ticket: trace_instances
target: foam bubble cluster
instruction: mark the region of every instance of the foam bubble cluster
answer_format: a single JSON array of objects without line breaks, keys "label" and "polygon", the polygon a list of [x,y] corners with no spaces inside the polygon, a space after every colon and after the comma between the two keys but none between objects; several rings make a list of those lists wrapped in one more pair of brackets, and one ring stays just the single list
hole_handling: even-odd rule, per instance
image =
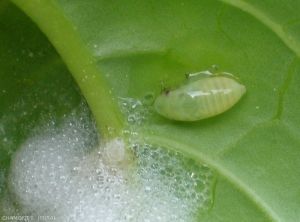
[{"label": "foam bubble cluster", "polygon": [[178,202],[182,201],[182,209],[190,214],[196,213],[200,210],[206,210],[212,205],[212,188],[214,180],[214,173],[210,168],[203,164],[196,163],[196,162],[184,157],[178,152],[171,151],[161,147],[156,147],[149,144],[145,144],[141,145],[136,145],[132,147],[133,151],[137,157],[137,173],[146,188],[151,188],[146,184],[150,181],[155,182],[151,179],[155,178],[157,186],[150,187],[160,196],[159,187],[165,187],[174,197],[178,198]]},{"label": "foam bubble cluster", "polygon": [[127,121],[129,124],[140,125],[146,121],[148,117],[152,114],[152,110],[151,112],[150,108],[147,103],[149,99],[148,100],[147,97],[143,99],[145,100],[140,100],[132,98],[119,98],[119,104],[125,116],[127,116]]},{"label": "foam bubble cluster", "polygon": [[[7,210],[5,214],[33,215],[35,219],[41,215],[48,215],[50,219],[43,218],[44,221],[58,221],[75,222],[79,221],[92,222],[130,222],[134,221],[141,222],[196,221],[196,215],[199,210],[209,207],[211,202],[211,187],[213,180],[213,172],[205,166],[194,162],[185,158],[181,155],[162,148],[152,146],[148,144],[132,144],[127,151],[124,141],[119,138],[103,146],[96,146],[95,132],[87,129],[84,121],[77,121],[72,118],[57,128],[54,127],[40,130],[39,134],[33,136],[26,141],[13,156],[9,178],[9,195],[11,199],[6,198],[0,207]],[[130,158],[126,156],[128,152],[131,153]],[[13,206],[18,206],[16,211]]]}]

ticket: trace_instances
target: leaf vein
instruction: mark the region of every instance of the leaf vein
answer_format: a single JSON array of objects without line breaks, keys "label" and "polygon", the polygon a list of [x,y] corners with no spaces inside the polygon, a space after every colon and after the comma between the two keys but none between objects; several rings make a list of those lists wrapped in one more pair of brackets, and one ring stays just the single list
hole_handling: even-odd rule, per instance
[{"label": "leaf vein", "polygon": [[152,133],[150,134],[146,132],[142,138],[147,138],[151,144],[156,144],[178,152],[179,151],[183,153],[188,156],[195,158],[196,157],[199,161],[207,164],[214,169],[224,178],[228,181],[234,186],[245,194],[266,216],[270,221],[279,222],[281,221],[280,217],[277,214],[254,190],[233,174],[222,165],[219,164],[217,160],[208,156],[196,149],[190,148],[190,145],[183,143],[181,143],[171,138],[163,138]]},{"label": "leaf vein", "polygon": [[269,29],[277,35],[281,40],[290,50],[296,54],[299,59],[300,57],[300,43],[292,36],[285,32],[285,31],[282,25],[277,23],[274,21],[262,11],[250,4],[246,2],[239,0],[218,0],[226,4],[230,5],[243,11],[247,13],[255,18],[263,24]]}]

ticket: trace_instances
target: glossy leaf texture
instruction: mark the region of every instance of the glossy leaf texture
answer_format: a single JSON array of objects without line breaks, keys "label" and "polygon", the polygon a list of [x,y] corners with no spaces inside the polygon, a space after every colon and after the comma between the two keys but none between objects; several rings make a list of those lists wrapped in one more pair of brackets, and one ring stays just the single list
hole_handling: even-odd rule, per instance
[{"label": "glossy leaf texture", "polygon": [[[300,2],[292,0],[284,1],[248,1],[230,0],[214,1],[208,0],[168,1],[131,1],[67,0],[39,1],[14,0],[14,2],[35,22],[50,40],[49,44],[36,28],[23,16],[10,6],[1,6],[1,40],[8,44],[1,44],[1,69],[6,71],[0,74],[3,80],[1,106],[4,115],[10,115],[18,117],[19,113],[11,113],[9,108],[18,93],[24,95],[24,89],[18,83],[26,73],[34,73],[38,70],[38,75],[32,75],[28,84],[34,84],[38,77],[40,85],[42,81],[53,94],[53,108],[58,111],[72,107],[80,98],[63,63],[67,65],[91,107],[92,111],[99,124],[115,120],[116,126],[121,128],[126,116],[119,117],[119,111],[114,98],[125,97],[141,99],[150,93],[160,94],[161,84],[172,88],[184,80],[185,74],[206,70],[213,65],[218,65],[220,69],[238,76],[247,88],[247,94],[232,110],[216,117],[192,123],[179,123],[165,119],[155,114],[147,121],[138,127],[138,133],[144,140],[179,151],[214,168],[218,174],[215,190],[213,206],[205,215],[201,215],[201,221],[297,221],[300,217],[300,145],[299,134],[300,118],[298,114],[299,107],[300,58]],[[82,80],[83,67],[99,78],[99,87],[92,85],[85,86]],[[26,50],[26,46],[31,50],[45,49],[46,56],[33,60],[29,57],[22,56],[22,49]],[[58,104],[54,98],[61,94],[74,99],[67,103]],[[50,103],[52,97],[47,98],[38,87],[27,87]],[[103,101],[105,112],[100,113],[95,93]],[[65,77],[67,82],[58,81],[58,86],[50,87],[49,79],[57,80]],[[55,47],[62,58],[62,62],[52,48],[51,44]],[[98,92],[103,87],[113,93]],[[60,85],[71,84],[73,87],[57,87]],[[19,55],[21,63],[14,61]],[[113,113],[106,119],[105,113]],[[13,13],[18,14],[17,19]]]}]

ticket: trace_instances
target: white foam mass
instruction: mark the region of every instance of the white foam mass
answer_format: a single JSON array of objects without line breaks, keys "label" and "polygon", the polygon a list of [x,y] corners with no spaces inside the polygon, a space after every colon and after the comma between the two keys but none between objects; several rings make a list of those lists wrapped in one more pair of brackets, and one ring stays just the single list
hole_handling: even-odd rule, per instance
[{"label": "white foam mass", "polygon": [[196,215],[199,209],[210,206],[211,196],[212,171],[205,166],[190,162],[179,154],[146,144],[132,144],[129,148],[133,154],[132,164],[119,165],[126,154],[124,143],[120,138],[108,143],[106,147],[91,148],[91,136],[82,122],[70,119],[58,128],[44,129],[24,142],[14,155],[12,160],[8,184],[11,201],[1,201],[7,204],[16,203],[19,215],[29,214],[37,218],[41,215],[52,216],[49,220],[43,218],[43,221],[49,221],[70,222],[84,221],[89,222],[141,222],[196,221]]}]

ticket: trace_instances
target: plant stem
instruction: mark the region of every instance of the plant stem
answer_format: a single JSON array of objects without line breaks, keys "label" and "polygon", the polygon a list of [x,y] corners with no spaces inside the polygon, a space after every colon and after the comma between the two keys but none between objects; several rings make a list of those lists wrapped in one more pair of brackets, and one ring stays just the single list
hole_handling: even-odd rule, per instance
[{"label": "plant stem", "polygon": [[[89,105],[96,120],[98,128],[102,136],[106,139],[108,139],[119,136],[120,132],[123,127],[123,121],[122,116],[110,92],[103,75],[102,76],[96,64],[95,58],[92,55],[85,47],[76,31],[76,27],[66,18],[59,7],[53,1],[27,0],[13,0],[14,3],[32,18],[46,35],[55,47],[65,62],[80,88]],[[111,127],[113,131],[108,131]]]}]

